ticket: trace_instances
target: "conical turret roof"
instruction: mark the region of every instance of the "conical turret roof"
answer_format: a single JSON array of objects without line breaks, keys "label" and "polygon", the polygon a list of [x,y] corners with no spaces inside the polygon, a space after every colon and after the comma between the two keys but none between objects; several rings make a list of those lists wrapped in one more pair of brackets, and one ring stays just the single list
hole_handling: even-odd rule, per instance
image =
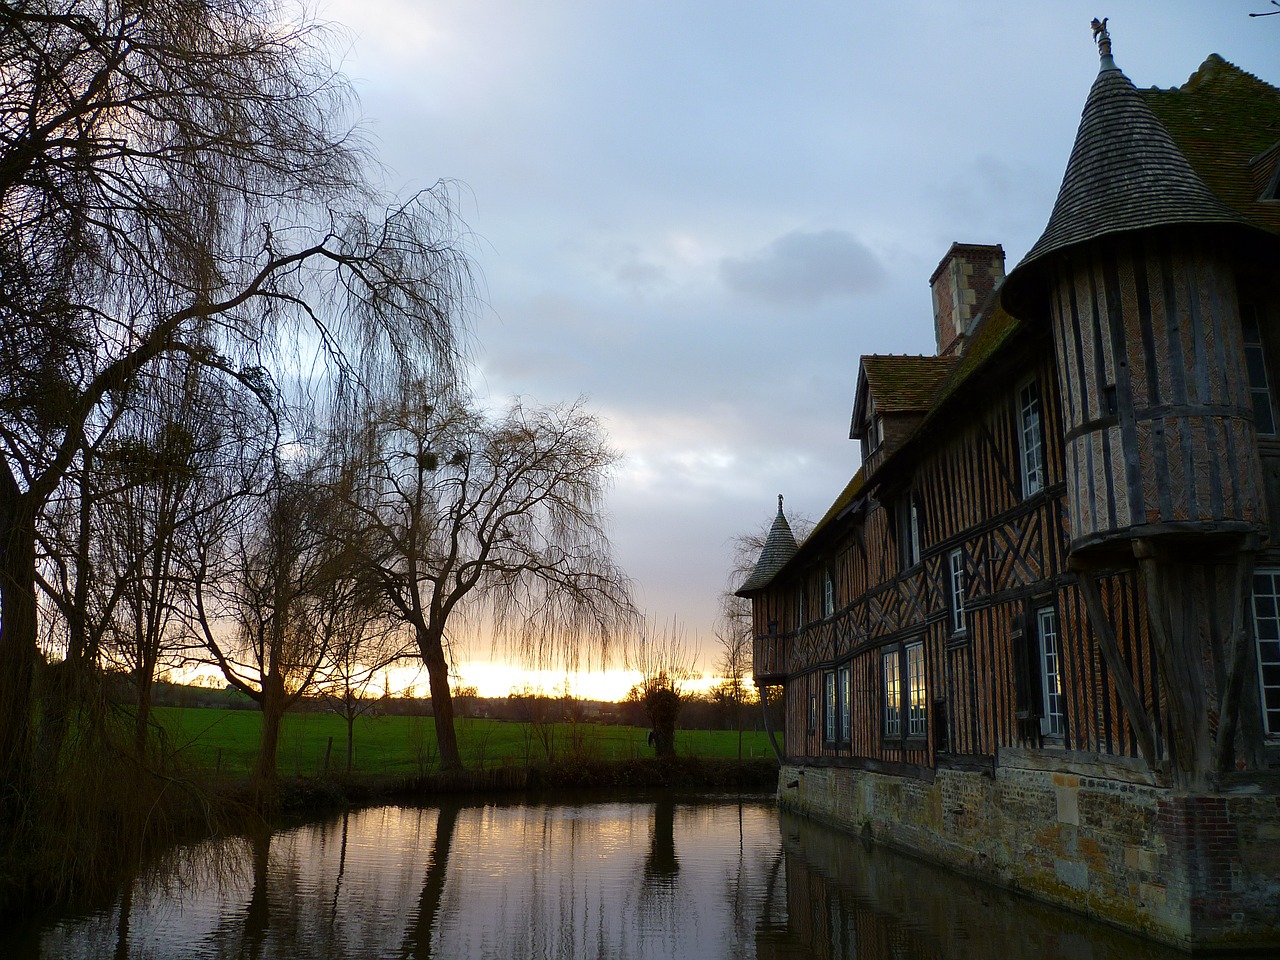
[{"label": "conical turret roof", "polygon": [[1102,45],[1101,69],[1089,93],[1059,193],[1045,230],[1008,278],[1006,295],[1027,277],[1027,267],[1054,252],[1109,235],[1178,224],[1248,224],[1248,220],[1219,200],[1203,181],[1127,76],[1115,65],[1107,38]]},{"label": "conical turret roof", "polygon": [[783,512],[783,497],[778,495],[778,511],[752,573],[736,592],[737,596],[744,596],[768,585],[776,574],[797,552],[797,544],[789,524]]}]

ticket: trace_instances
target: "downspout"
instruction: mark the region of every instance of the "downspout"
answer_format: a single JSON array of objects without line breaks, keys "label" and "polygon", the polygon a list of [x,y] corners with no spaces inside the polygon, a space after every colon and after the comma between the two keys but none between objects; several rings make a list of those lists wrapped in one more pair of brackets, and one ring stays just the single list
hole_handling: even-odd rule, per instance
[{"label": "downspout", "polygon": [[770,726],[769,721],[767,697],[768,686],[764,685],[759,687],[764,729],[768,733],[769,739],[776,757],[780,765],[784,763],[784,757],[776,739],[775,733]]}]

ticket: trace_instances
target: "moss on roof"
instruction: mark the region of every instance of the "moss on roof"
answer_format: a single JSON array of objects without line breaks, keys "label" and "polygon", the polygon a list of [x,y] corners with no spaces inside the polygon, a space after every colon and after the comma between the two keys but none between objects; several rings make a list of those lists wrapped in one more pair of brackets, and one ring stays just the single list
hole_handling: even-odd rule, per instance
[{"label": "moss on roof", "polygon": [[921,412],[928,410],[934,401],[939,387],[946,379],[956,361],[954,357],[887,355],[866,355],[861,361],[873,403],[878,413]]},{"label": "moss on roof", "polygon": [[1166,129],[1202,180],[1222,201],[1268,231],[1280,232],[1280,204],[1258,202],[1259,189],[1252,163],[1280,143],[1280,90],[1212,53],[1181,87],[1167,89],[1153,88],[1140,91],[1145,102]]}]

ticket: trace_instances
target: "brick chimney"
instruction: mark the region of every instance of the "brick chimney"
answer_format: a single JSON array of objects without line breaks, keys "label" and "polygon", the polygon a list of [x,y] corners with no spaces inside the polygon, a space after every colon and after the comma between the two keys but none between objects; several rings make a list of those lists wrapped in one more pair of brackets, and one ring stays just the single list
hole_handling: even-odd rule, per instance
[{"label": "brick chimney", "polygon": [[1004,252],[1001,245],[962,244],[957,242],[952,244],[930,279],[933,301],[938,356],[962,353],[966,337],[971,331],[981,305],[987,297],[1004,278]]}]

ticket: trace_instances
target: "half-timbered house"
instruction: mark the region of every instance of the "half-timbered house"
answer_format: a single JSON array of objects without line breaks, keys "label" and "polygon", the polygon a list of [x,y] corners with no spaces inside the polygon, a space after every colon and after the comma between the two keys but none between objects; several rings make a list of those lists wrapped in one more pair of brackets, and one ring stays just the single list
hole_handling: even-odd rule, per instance
[{"label": "half-timbered house", "polygon": [[861,446],[861,467],[802,543],[796,543],[780,506],[759,562],[739,592],[753,602],[755,683],[785,698],[785,757],[778,785],[781,804],[1186,948],[1280,944],[1280,435],[1274,387],[1280,365],[1280,91],[1214,55],[1181,88],[1138,90],[1115,65],[1105,29],[1099,36],[1101,70],[1088,96],[1062,185],[1042,236],[1007,278],[1000,246],[955,243],[932,276],[937,355],[862,357],[850,433]]}]

